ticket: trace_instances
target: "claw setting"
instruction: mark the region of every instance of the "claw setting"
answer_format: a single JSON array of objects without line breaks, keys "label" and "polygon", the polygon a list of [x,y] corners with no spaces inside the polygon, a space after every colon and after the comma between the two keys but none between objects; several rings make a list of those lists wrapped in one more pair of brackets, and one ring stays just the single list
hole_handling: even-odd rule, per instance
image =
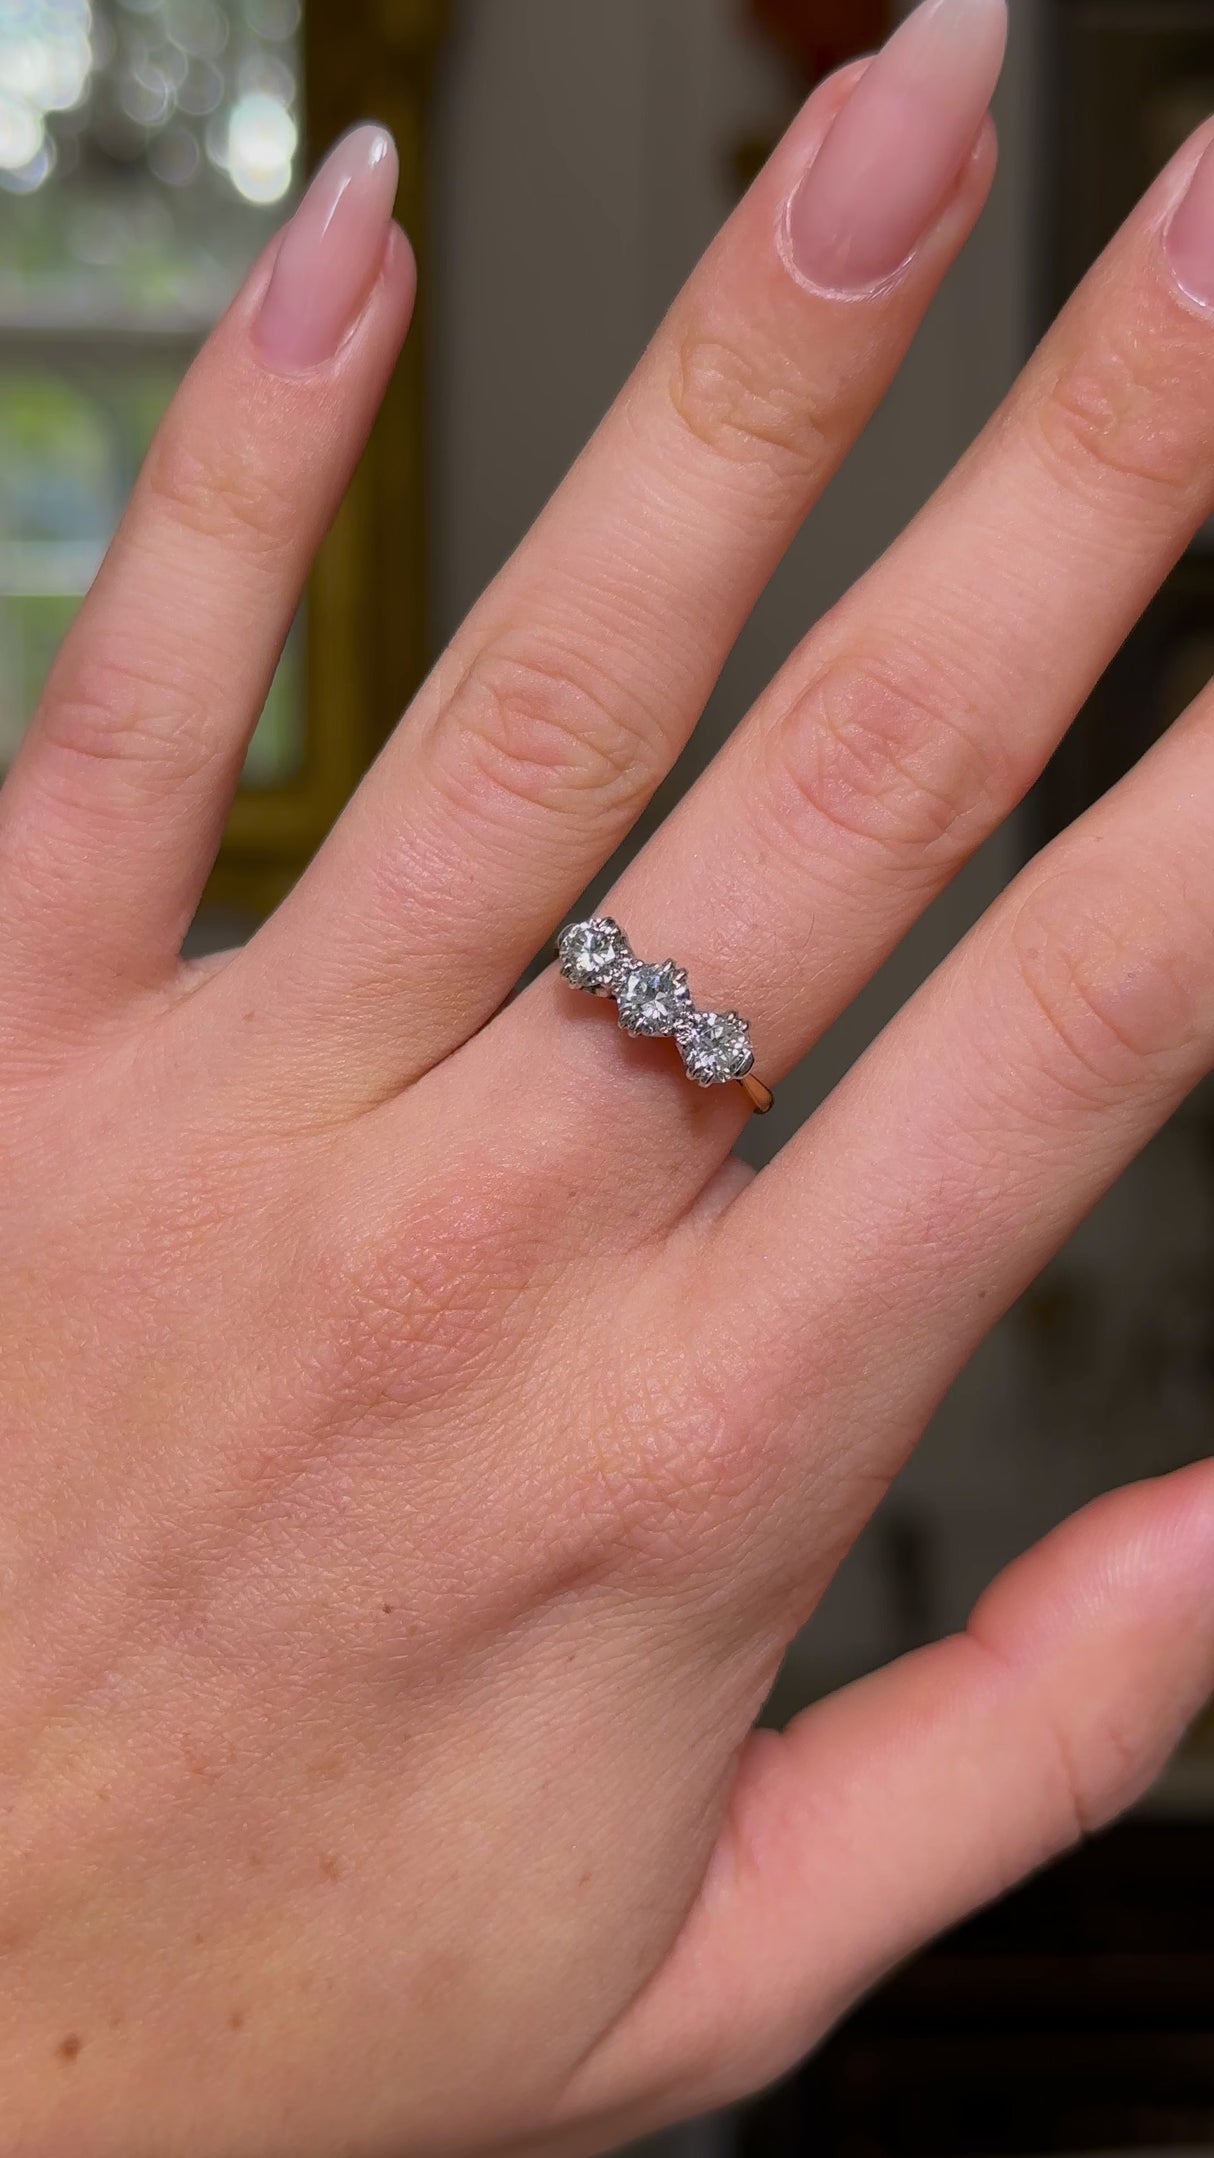
[{"label": "claw setting", "polygon": [[607,917],[595,917],[586,921],[569,925],[561,933],[557,947],[561,975],[574,987],[599,996],[612,995],[625,968],[635,961],[627,939],[617,923]]},{"label": "claw setting", "polygon": [[702,1087],[742,1079],[753,1069],[754,1059],[749,1030],[745,1021],[736,1013],[694,1012],[676,1027],[675,1036],[688,1077]]},{"label": "claw setting", "polygon": [[753,1070],[754,1058],[748,1024],[735,1012],[697,1011],[691,996],[686,972],[672,961],[648,962],[637,958],[620,926],[612,918],[595,916],[562,930],[557,946],[561,976],[575,988],[616,999],[620,1026],[631,1035],[647,1038],[674,1037],[688,1077],[703,1088],[744,1079]]}]

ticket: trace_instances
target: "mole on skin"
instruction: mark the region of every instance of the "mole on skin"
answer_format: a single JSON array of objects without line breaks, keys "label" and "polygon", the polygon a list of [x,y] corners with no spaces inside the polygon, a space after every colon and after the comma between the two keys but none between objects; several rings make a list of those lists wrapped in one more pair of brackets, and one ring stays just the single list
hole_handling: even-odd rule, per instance
[{"label": "mole on skin", "polygon": [[66,2062],[73,2062],[80,2053],[83,2041],[80,2036],[74,2033],[69,2033],[62,2040],[56,2049],[58,2056]]}]

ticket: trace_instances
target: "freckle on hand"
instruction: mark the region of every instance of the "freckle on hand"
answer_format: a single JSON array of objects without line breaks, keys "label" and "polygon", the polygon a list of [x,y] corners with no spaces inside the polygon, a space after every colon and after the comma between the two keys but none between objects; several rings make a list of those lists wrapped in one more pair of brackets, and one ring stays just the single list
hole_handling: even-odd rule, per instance
[{"label": "freckle on hand", "polygon": [[83,2041],[79,2035],[74,2033],[69,2033],[60,2042],[56,2050],[58,2057],[67,2062],[73,2062],[80,2053]]},{"label": "freckle on hand", "polygon": [[245,2019],[243,2011],[235,2008],[230,2014],[228,2020],[229,2029],[235,2032],[243,2028]]}]

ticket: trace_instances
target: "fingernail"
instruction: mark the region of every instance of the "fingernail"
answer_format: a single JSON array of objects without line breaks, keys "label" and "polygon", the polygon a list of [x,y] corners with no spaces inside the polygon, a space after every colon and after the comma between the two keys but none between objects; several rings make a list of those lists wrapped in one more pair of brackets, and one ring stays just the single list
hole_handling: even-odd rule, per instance
[{"label": "fingernail", "polygon": [[1210,143],[1201,157],[1194,171],[1185,194],[1171,217],[1164,236],[1165,249],[1177,281],[1188,296],[1204,307],[1214,307],[1214,143]]},{"label": "fingernail", "polygon": [[398,175],[398,157],[391,136],[379,125],[363,124],[341,138],[319,168],[285,232],[254,329],[255,342],[270,365],[287,373],[319,365],[334,355],[361,311],[381,266],[390,225]]},{"label": "fingernail", "polygon": [[887,42],[856,86],[787,207],[785,233],[791,268],[814,287],[843,294],[860,293],[888,279],[905,263],[942,208],[976,139],[1000,73],[1007,35],[1006,0],[924,0]]}]

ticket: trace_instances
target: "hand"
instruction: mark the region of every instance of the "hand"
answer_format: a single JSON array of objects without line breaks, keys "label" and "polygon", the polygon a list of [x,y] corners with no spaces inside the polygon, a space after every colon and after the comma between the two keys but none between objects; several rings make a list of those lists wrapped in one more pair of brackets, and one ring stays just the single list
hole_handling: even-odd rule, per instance
[{"label": "hand", "polygon": [[[1214,1041],[1214,700],[1207,694],[1122,786],[1030,866],[768,1171],[752,1179],[730,1155],[747,1112],[739,1088],[689,1086],[669,1043],[633,1043],[553,971],[492,1015],[669,769],[756,594],[875,403],[984,198],[995,152],[984,112],[1002,47],[999,0],[946,0],[817,93],[683,294],[603,429],[458,636],[307,876],[243,952],[182,972],[177,958],[280,643],[403,336],[413,281],[381,134],[348,137],[199,359],[174,405],[0,803],[4,1418],[0,1715],[0,2153],[12,2158],[308,2158],[597,2146],[743,2093],[792,2063],[884,1968],[1139,1794],[1205,1696],[1214,1652],[1214,1476],[1203,1468],[1098,1503],[995,1584],[968,1629],[808,1711],[784,1735],[749,1734],[783,1652],[976,1342],[1209,1065]],[[808,638],[606,903],[645,955],[677,955],[698,995],[745,1011],[765,1078],[786,1073],[1025,788],[1213,499],[1214,153],[1208,128],[1173,161],[959,470],[886,558]]]}]

